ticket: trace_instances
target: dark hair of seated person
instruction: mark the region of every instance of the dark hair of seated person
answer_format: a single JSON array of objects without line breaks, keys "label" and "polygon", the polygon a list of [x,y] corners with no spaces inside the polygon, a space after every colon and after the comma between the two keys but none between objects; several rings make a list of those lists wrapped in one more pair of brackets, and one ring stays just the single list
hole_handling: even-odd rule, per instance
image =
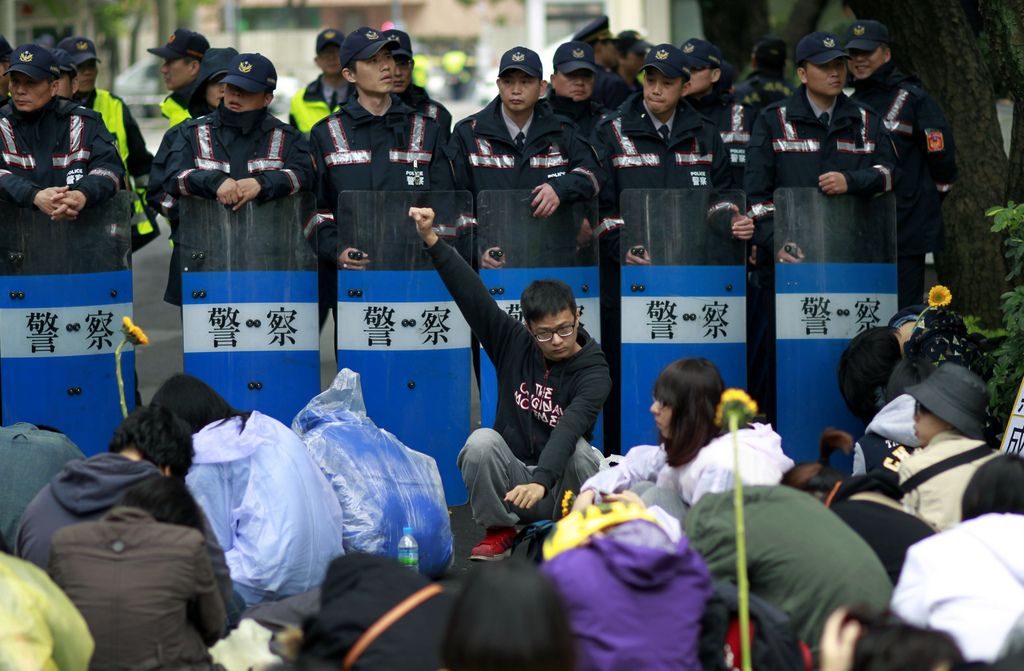
[{"label": "dark hair of seated person", "polygon": [[208,384],[196,377],[186,374],[175,374],[166,380],[155,393],[151,400],[151,404],[167,408],[187,424],[194,435],[206,426],[219,420],[225,421],[235,417],[241,417],[241,431],[251,413],[236,410]]},{"label": "dark hair of seated person", "polygon": [[962,520],[972,519],[988,513],[1001,513],[1024,514],[1024,459],[1017,455],[1003,454],[990,460],[979,467],[970,480],[965,490],[962,501]]},{"label": "dark hair of seated person", "polygon": [[483,566],[471,573],[453,609],[442,647],[442,660],[447,671],[572,671],[575,667],[574,641],[563,602],[554,587],[533,563],[510,559],[499,563]]},{"label": "dark hair of seated person", "polygon": [[712,361],[702,358],[685,358],[674,361],[662,369],[655,381],[652,392],[653,399],[664,407],[671,409],[672,415],[670,430],[671,434],[658,436],[664,446],[668,464],[674,468],[692,462],[699,453],[719,432],[715,422],[715,411],[724,389],[724,384],[720,372]]},{"label": "dark hair of seated person", "polygon": [[900,360],[893,369],[886,387],[885,399],[887,403],[904,394],[907,388],[925,381],[937,368],[926,358],[919,356],[907,356]]},{"label": "dark hair of seated person", "polygon": [[952,637],[943,632],[921,628],[901,621],[889,613],[873,614],[870,610],[853,607],[846,617],[858,621],[864,629],[855,647],[851,671],[934,671],[945,666],[949,667],[964,663],[962,654]]},{"label": "dark hair of seated person", "polygon": [[810,493],[828,506],[831,502],[831,498],[838,489],[845,477],[841,472],[829,465],[831,456],[836,450],[849,451],[852,447],[852,437],[846,432],[834,429],[827,429],[820,435],[819,450],[819,460],[815,462],[804,462],[797,464],[783,475],[781,484]]},{"label": "dark hair of seated person", "polygon": [[150,406],[137,408],[116,429],[109,444],[109,451],[118,454],[128,449],[134,449],[146,460],[161,468],[167,467],[173,477],[184,478],[191,467],[193,458],[192,433],[186,425],[169,410],[159,407]]},{"label": "dark hair of seated person", "polygon": [[840,356],[837,373],[840,392],[849,410],[867,425],[883,405],[887,385],[893,370],[902,357],[902,352],[894,330],[888,327],[872,327],[854,337]]},{"label": "dark hair of seated person", "polygon": [[119,505],[137,508],[147,512],[158,522],[193,528],[203,532],[203,526],[199,507],[182,479],[153,476],[142,481],[128,489],[124,494]]}]

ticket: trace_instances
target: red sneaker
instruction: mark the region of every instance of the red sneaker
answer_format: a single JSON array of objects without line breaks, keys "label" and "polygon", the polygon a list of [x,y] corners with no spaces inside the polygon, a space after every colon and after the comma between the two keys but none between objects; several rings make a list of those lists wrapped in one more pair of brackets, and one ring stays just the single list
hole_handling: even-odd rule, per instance
[{"label": "red sneaker", "polygon": [[493,527],[487,529],[485,537],[472,549],[469,559],[476,561],[495,561],[503,559],[510,555],[513,541],[516,535],[515,527]]}]

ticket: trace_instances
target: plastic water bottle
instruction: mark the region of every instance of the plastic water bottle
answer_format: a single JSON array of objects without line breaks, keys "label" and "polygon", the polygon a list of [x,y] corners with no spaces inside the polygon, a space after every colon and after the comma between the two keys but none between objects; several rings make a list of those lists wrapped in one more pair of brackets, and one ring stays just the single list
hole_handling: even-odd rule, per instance
[{"label": "plastic water bottle", "polygon": [[398,544],[398,561],[403,566],[419,572],[419,560],[418,543],[413,535],[413,531],[411,527],[404,527],[402,536]]}]

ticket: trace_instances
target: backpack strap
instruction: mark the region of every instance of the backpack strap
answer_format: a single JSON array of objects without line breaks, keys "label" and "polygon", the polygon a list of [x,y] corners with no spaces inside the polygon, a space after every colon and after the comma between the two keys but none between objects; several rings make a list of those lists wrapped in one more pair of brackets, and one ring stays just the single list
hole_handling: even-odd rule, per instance
[{"label": "backpack strap", "polygon": [[350,649],[343,660],[342,671],[351,671],[358,659],[377,638],[404,616],[425,602],[442,592],[443,588],[437,584],[431,584],[413,593],[385,613],[364,632]]},{"label": "backpack strap", "polygon": [[975,461],[993,453],[993,450],[986,445],[983,445],[945,459],[929,466],[912,476],[899,486],[904,495],[909,493],[927,481],[949,470]]}]

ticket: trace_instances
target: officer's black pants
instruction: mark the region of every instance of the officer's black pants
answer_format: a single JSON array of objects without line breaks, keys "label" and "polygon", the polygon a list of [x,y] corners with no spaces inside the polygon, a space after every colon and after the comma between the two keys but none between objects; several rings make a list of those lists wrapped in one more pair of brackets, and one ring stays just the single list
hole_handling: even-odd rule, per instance
[{"label": "officer's black pants", "polygon": [[923,304],[925,288],[925,253],[915,255],[902,255],[897,258],[898,308],[902,309],[909,306]]}]

